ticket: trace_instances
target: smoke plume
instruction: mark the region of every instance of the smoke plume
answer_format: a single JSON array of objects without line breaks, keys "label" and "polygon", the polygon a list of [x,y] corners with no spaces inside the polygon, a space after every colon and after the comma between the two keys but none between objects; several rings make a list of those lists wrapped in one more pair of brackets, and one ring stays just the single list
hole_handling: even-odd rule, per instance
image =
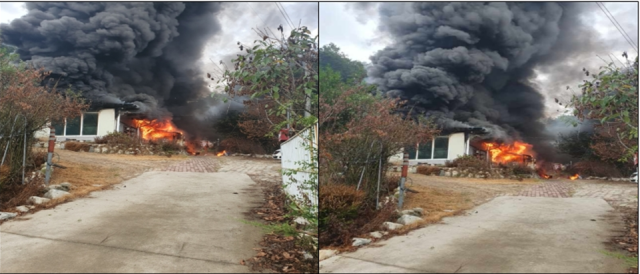
[{"label": "smoke plume", "polygon": [[198,120],[197,113],[204,113],[213,105],[223,104],[210,98],[199,62],[207,41],[221,30],[217,17],[222,4],[206,2],[192,3],[164,2],[26,2],[28,14],[7,24],[0,25],[2,42],[16,47],[20,57],[36,67],[42,67],[52,72],[51,80],[57,81],[59,88],[71,87],[93,102],[107,102],[111,103],[132,102],[140,107],[140,111],[149,118],[172,117],[183,120],[178,126],[192,135],[200,135],[199,129],[203,127],[202,122]]},{"label": "smoke plume", "polygon": [[453,2],[417,2],[413,3],[384,3],[379,6],[380,29],[392,38],[395,43],[371,56],[373,65],[369,68],[369,76],[382,92],[392,96],[408,99],[412,108],[434,118],[444,127],[472,127],[481,126],[488,130],[492,138],[508,141],[518,139],[533,144],[540,158],[553,159],[550,141],[554,139],[546,130],[542,120],[545,114],[544,96],[530,80],[535,76],[534,68],[563,62],[569,49],[579,52],[589,50],[593,43],[578,44],[593,37],[576,16],[584,9],[576,3],[559,3],[541,2],[535,3],[513,2],[509,3]]}]

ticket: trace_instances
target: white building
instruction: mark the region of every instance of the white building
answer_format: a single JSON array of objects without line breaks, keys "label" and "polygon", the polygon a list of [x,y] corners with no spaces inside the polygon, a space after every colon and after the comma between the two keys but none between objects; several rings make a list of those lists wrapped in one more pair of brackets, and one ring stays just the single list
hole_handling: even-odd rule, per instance
[{"label": "white building", "polygon": [[[446,129],[441,132],[441,135],[433,139],[429,142],[418,144],[414,147],[408,148],[409,160],[409,165],[415,165],[419,163],[425,163],[433,165],[444,165],[446,161],[451,161],[461,156],[468,155],[473,155],[479,148],[475,148],[471,140],[486,133],[483,128],[457,128],[455,129]],[[392,157],[398,160],[398,155]]]},{"label": "white building", "polygon": [[[94,104],[86,111],[81,116],[72,118],[66,119],[61,123],[55,123],[52,125],[55,129],[56,141],[63,141],[70,139],[85,141],[93,141],[96,137],[100,137],[112,132],[121,132],[124,127],[120,120],[120,116],[130,110],[138,110],[136,105],[124,103],[126,104]],[[49,125],[35,133],[35,137],[48,139],[50,132]]]}]

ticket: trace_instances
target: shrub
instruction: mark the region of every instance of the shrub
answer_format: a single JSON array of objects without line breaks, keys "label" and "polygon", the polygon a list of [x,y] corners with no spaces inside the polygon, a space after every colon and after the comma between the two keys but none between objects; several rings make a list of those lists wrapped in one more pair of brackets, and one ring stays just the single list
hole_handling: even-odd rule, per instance
[{"label": "shrub", "polygon": [[[389,203],[378,210],[367,206],[360,206],[352,219],[342,219],[335,215],[320,215],[321,221],[319,228],[320,233],[319,238],[320,248],[331,247],[342,247],[351,245],[351,239],[373,231],[379,230],[383,223],[396,217],[395,209],[397,204]],[[326,187],[326,185],[320,188]]]},{"label": "shrub", "polygon": [[477,158],[477,157],[470,155],[467,155],[456,158],[448,165],[451,167],[468,168],[472,168],[478,170],[489,170],[490,168],[489,164],[486,160]]},{"label": "shrub", "polygon": [[68,150],[77,152],[82,151],[88,152],[90,148],[90,144],[79,142],[66,142],[65,145],[65,149]]},{"label": "shrub", "polygon": [[421,174],[428,175],[440,175],[440,170],[442,170],[442,168],[441,167],[433,166],[418,166],[418,169],[417,167],[416,172]]},{"label": "shrub", "polygon": [[123,145],[127,146],[132,147],[136,146],[140,144],[139,140],[137,138],[122,132],[111,132],[104,136],[95,138],[94,141],[97,144]]},{"label": "shrub", "polygon": [[335,216],[341,219],[350,219],[354,217],[358,209],[364,200],[364,191],[356,190],[355,187],[339,184],[327,184],[320,187],[319,194],[319,204],[323,206],[320,207],[320,214],[321,218],[320,222],[322,227],[322,216]]},{"label": "shrub", "polygon": [[513,174],[516,175],[521,175],[532,174],[536,171],[535,170],[527,166],[525,166],[518,164],[514,164],[511,169]]},{"label": "shrub", "polygon": [[183,149],[183,146],[182,146],[175,141],[168,141],[166,142],[161,142],[159,145],[160,150],[164,152],[172,152],[179,151]]}]

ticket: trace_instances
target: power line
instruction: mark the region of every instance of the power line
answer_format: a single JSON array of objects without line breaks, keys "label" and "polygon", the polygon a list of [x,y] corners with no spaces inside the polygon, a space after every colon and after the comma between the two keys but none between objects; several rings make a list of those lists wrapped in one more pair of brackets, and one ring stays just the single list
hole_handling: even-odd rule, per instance
[{"label": "power line", "polygon": [[[638,53],[638,50],[636,46],[631,41],[619,27],[614,23],[614,19],[610,18],[609,13],[608,15],[598,1],[596,3],[598,6],[607,17],[621,34],[626,41],[631,45],[634,50]],[[612,14],[611,16],[613,16]]]},{"label": "power line", "polygon": [[288,19],[292,24],[295,28],[295,25],[293,21],[291,19],[288,13],[284,7],[280,2],[279,4],[280,6],[284,12]]},{"label": "power line", "polygon": [[636,49],[637,47],[637,45],[635,43],[628,34],[623,28],[621,24],[617,21],[611,12],[607,9],[606,5],[603,4],[605,3],[601,3],[602,7],[610,14],[613,19],[624,33],[625,34],[628,39],[629,37],[629,39],[632,44],[636,45]]},{"label": "power line", "polygon": [[291,27],[292,30],[294,28],[292,24],[288,21],[284,13],[280,8],[280,7],[276,1],[275,3],[278,9],[282,15],[285,20],[286,23],[290,25],[289,26]]}]

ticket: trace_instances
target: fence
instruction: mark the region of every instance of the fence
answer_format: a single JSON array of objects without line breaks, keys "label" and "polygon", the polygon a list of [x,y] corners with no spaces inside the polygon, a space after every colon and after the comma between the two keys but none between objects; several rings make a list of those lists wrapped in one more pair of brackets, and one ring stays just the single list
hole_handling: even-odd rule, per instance
[{"label": "fence", "polygon": [[[0,167],[6,164],[14,167],[19,166],[15,163],[21,159],[22,179],[22,184],[25,184],[25,173],[27,149],[28,144],[27,139],[27,129],[28,127],[26,117],[20,114],[5,120],[10,120],[5,123],[0,125],[0,152],[1,154]],[[11,153],[11,163],[7,163],[7,155]],[[6,176],[9,174],[0,174],[2,176]]]},{"label": "fence", "polygon": [[[317,187],[317,171],[310,170],[309,165],[317,167],[317,154],[312,156],[312,151],[317,151],[318,145],[318,125],[307,128],[285,142],[281,144],[283,181],[287,194],[294,197],[301,198],[305,195],[310,198],[313,205],[318,206]],[[309,189],[309,184],[303,184],[313,178],[315,182],[316,189]],[[288,171],[295,171],[290,175],[286,174]],[[315,148],[312,150],[308,149],[311,147]]]}]

